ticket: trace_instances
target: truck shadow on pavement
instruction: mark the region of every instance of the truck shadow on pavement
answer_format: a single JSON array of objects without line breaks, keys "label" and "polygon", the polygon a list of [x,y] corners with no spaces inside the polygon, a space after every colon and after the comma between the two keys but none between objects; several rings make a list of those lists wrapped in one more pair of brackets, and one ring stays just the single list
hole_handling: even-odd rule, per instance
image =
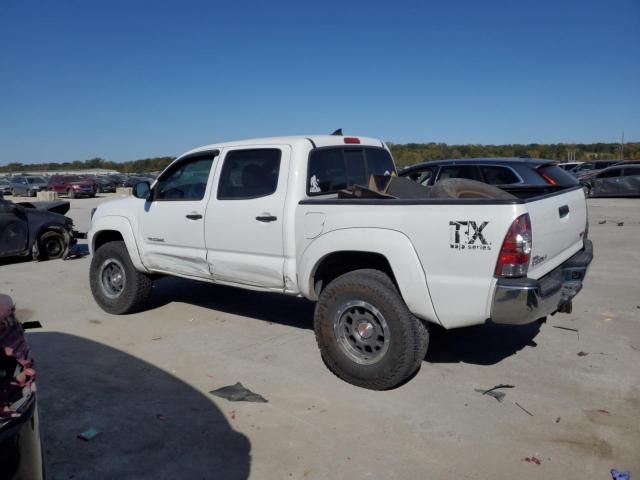
[{"label": "truck shadow on pavement", "polygon": [[450,330],[446,330],[440,327],[431,328],[430,346],[425,360],[434,363],[455,363],[459,362],[480,365],[491,365],[496,364],[526,347],[536,347],[537,345],[534,339],[540,331],[540,325],[537,321],[530,324],[519,326],[488,323],[483,325]]},{"label": "truck shadow on pavement", "polygon": [[[305,299],[275,294],[251,291],[171,277],[166,277],[156,282],[152,299],[149,309],[157,308],[172,302],[182,302],[222,312],[304,329],[313,329],[314,303]],[[431,327],[430,346],[425,361],[437,363],[455,363],[459,362],[482,365],[495,364],[527,347],[536,347],[534,340],[540,329],[538,321],[528,325],[518,326],[489,324],[452,330],[446,330],[435,325]]]},{"label": "truck shadow on pavement", "polygon": [[313,329],[313,319],[315,304],[303,298],[282,295],[276,293],[258,292],[171,277],[165,277],[155,282],[153,295],[149,306],[150,310],[174,302],[181,302],[235,315],[239,315],[298,328]]},{"label": "truck shadow on pavement", "polygon": [[[111,347],[76,336],[54,332],[34,332],[27,336],[36,361],[38,389],[38,401],[48,478],[101,479],[126,479],[151,478],[155,479],[202,478],[247,479],[250,471],[250,442],[244,435],[233,430],[223,414],[209,398],[177,378],[146,362]],[[88,442],[78,439],[77,434],[96,427],[102,434]]]}]

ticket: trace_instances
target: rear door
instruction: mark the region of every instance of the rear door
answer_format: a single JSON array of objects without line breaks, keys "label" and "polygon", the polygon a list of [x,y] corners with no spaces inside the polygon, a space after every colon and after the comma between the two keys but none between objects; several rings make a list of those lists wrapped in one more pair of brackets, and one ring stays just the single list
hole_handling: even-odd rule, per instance
[{"label": "rear door", "polygon": [[636,196],[640,195],[640,165],[636,166],[630,166],[624,167],[622,180],[620,184],[620,194],[628,196]]},{"label": "rear door", "polygon": [[534,200],[527,203],[532,227],[532,246],[531,263],[528,276],[532,278],[539,278],[554,269],[582,248],[587,220],[586,200],[582,188],[576,186],[569,190],[558,194],[546,196],[538,200]]},{"label": "rear door", "polygon": [[284,243],[283,238],[284,212],[291,147],[284,145],[272,146],[257,146],[226,149],[215,182],[219,186],[207,209],[205,221],[205,236],[209,268],[215,280],[274,289],[284,289]]}]

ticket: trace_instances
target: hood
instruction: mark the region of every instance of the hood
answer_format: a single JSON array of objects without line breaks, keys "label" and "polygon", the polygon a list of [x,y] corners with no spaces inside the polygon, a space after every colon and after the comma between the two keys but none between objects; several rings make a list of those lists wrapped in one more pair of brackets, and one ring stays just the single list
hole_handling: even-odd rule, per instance
[{"label": "hood", "polygon": [[12,418],[19,417],[28,406],[30,397],[35,390],[35,371],[22,326],[15,317],[15,307],[10,297],[0,294],[0,369],[8,373],[0,378],[0,429],[5,421]]},{"label": "hood", "polygon": [[70,202],[63,200],[53,200],[55,201],[31,202],[21,202],[16,204],[25,208],[29,208],[38,210],[42,211],[46,211],[59,214],[64,215],[69,211],[70,207]]}]

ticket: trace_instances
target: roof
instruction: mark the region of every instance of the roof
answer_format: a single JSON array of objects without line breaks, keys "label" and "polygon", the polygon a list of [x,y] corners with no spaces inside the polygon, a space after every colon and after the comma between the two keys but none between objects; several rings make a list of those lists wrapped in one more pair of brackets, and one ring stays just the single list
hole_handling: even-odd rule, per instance
[{"label": "roof", "polygon": [[344,138],[354,137],[360,140],[359,145],[381,147],[385,146],[381,140],[354,135],[299,135],[293,136],[269,137],[241,140],[213,144],[207,145],[193,149],[185,153],[184,155],[205,151],[231,147],[252,146],[262,145],[266,146],[271,145],[306,145],[314,147],[319,147],[344,145]]},{"label": "roof", "polygon": [[498,165],[521,164],[529,165],[535,167],[546,164],[553,163],[557,163],[556,161],[547,159],[508,157],[485,157],[483,158],[470,158],[450,159],[434,160],[423,162],[410,166],[406,170],[428,166],[448,165],[463,164],[489,164]]}]

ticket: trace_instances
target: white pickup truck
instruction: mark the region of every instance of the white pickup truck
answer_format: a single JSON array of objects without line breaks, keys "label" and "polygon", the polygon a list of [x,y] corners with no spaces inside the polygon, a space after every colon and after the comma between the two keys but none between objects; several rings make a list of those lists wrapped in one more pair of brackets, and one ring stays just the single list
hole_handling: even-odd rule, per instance
[{"label": "white pickup truck", "polygon": [[108,313],[125,314],[142,309],[152,292],[153,279],[162,274],[255,290],[302,296],[316,302],[314,323],[317,342],[325,363],[340,379],[370,389],[390,389],[404,382],[418,370],[428,347],[428,325],[434,323],[448,329],[485,323],[522,324],[533,322],[555,312],[570,311],[572,298],[578,293],[593,253],[588,231],[585,196],[580,186],[515,187],[497,198],[342,198],[338,192],[352,185],[367,185],[371,174],[395,175],[393,159],[385,143],[371,138],[324,135],[320,136],[267,138],[210,145],[185,153],[164,170],[153,184],[137,183],[133,196],[103,203],[93,212],[89,240],[91,254],[90,283],[95,301]]}]

